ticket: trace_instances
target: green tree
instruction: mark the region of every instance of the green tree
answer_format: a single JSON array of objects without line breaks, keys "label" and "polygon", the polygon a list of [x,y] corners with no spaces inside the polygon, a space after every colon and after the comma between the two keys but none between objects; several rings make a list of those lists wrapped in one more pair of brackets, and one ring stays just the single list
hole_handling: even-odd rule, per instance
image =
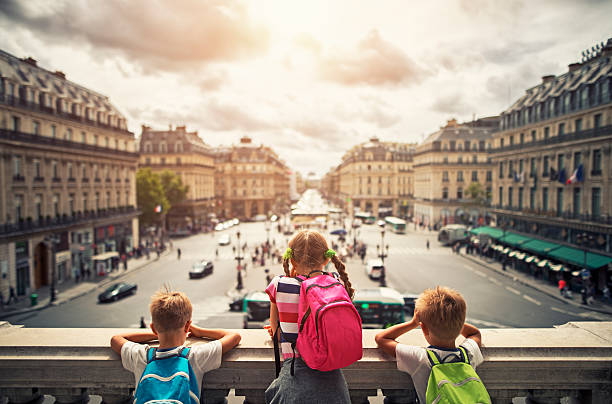
[{"label": "green tree", "polygon": [[[136,177],[137,185],[137,203],[139,208],[142,212],[140,219],[144,225],[159,223],[161,219],[161,215],[167,212],[171,206],[164,191],[161,179],[159,175],[152,172],[150,168],[142,168],[138,170]],[[162,214],[154,212],[157,205],[162,205]]]},{"label": "green tree", "polygon": [[473,182],[465,189],[465,195],[470,199],[477,205],[485,205],[488,197],[484,188],[481,183]]},{"label": "green tree", "polygon": [[168,170],[165,170],[159,174],[163,190],[168,201],[170,205],[169,210],[186,199],[189,188],[187,185],[183,184],[182,179],[180,176],[173,172]]}]

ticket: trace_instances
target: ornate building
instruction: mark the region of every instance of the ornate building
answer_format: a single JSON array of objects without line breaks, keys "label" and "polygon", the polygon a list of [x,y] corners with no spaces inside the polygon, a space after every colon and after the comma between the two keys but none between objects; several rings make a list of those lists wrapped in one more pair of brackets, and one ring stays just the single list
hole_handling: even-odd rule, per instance
[{"label": "ornate building", "polygon": [[607,44],[596,52],[584,58],[582,62],[570,64],[567,72],[558,76],[544,76],[541,83],[531,88],[509,108],[501,114],[500,131],[494,135],[494,144],[491,156],[496,168],[494,179],[493,201],[499,226],[599,251],[612,253],[612,39],[608,39]]},{"label": "ornate building", "polygon": [[249,137],[242,137],[238,145],[217,149],[215,153],[215,190],[217,202],[217,214],[221,217],[228,218],[237,217],[243,219],[250,219],[258,215],[279,214],[288,211],[288,206],[290,202],[290,170],[271,148],[262,145],[256,146]]},{"label": "ornate building", "polygon": [[393,215],[403,217],[408,217],[412,216],[413,181],[412,176],[412,161],[415,145],[406,143],[383,142],[374,137],[365,143],[354,146],[343,156],[341,164],[322,179],[324,193],[331,200],[351,213],[357,210],[364,212],[370,212],[377,216]]},{"label": "ornate building", "polygon": [[[497,130],[499,123],[498,117],[489,117],[466,123],[459,124],[453,119],[438,131],[431,134],[417,148],[414,156],[415,222],[427,225],[444,225],[448,223],[482,223],[487,219],[486,196],[491,194],[492,186],[492,174],[493,166],[489,158],[488,153],[493,132]],[[479,203],[468,196],[466,191],[472,182],[479,184],[484,193]]]},{"label": "ornate building", "polygon": [[39,67],[34,59],[19,59],[0,50],[0,187],[3,191],[0,196],[0,292],[6,297],[11,286],[21,296],[32,290],[71,278],[85,268],[94,269],[93,258],[106,258],[95,264],[110,265],[115,256],[129,252],[138,241],[138,213],[135,207],[135,172],[138,158],[133,134],[127,130],[126,121],[105,96],[67,80],[63,73],[49,71]]},{"label": "ornate building", "polygon": [[171,208],[167,216],[168,229],[171,233],[178,230],[193,229],[199,229],[210,221],[210,215],[214,213],[215,203],[215,181],[214,154],[212,149],[199,137],[197,132],[187,132],[185,126],[177,126],[175,130],[156,131],[143,124],[140,142],[140,155],[139,166],[144,167],[149,167],[155,172],[170,171],[181,176],[183,184],[188,185],[188,193],[185,201]]}]

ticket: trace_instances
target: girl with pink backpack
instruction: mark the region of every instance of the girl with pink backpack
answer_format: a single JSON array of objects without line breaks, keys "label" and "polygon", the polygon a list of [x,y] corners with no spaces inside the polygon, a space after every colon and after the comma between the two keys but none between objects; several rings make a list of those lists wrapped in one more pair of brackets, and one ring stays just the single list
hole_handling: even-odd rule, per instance
[{"label": "girl with pink backpack", "polygon": [[[266,402],[270,404],[297,403],[350,403],[349,391],[341,369],[360,359],[362,355],[362,339],[361,320],[351,300],[354,292],[343,264],[334,251],[329,249],[326,240],[320,233],[310,230],[304,230],[297,233],[291,240],[283,258],[283,265],[286,276],[276,276],[266,289],[271,301],[269,332],[274,341],[277,366],[277,377],[265,392]],[[324,268],[331,261],[338,272],[330,274],[324,272]],[[280,362],[281,351],[283,359],[282,368]]]}]

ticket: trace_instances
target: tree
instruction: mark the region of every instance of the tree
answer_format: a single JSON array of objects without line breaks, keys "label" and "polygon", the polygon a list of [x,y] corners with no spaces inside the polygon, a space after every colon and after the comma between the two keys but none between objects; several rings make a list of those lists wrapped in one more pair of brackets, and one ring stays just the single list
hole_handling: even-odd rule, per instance
[{"label": "tree", "polygon": [[159,174],[163,190],[168,201],[170,205],[169,209],[184,201],[186,198],[189,188],[188,186],[183,184],[182,179],[180,176],[173,172],[168,170],[165,170]]},{"label": "tree", "polygon": [[138,170],[136,177],[137,199],[137,204],[142,213],[140,220],[145,225],[160,223],[160,213],[155,212],[155,208],[161,204],[163,213],[167,212],[170,208],[170,204],[164,191],[160,176],[152,172],[150,168],[143,168]]},{"label": "tree", "polygon": [[488,197],[484,188],[481,184],[476,182],[472,182],[465,190],[465,195],[470,199],[477,205],[485,205]]}]

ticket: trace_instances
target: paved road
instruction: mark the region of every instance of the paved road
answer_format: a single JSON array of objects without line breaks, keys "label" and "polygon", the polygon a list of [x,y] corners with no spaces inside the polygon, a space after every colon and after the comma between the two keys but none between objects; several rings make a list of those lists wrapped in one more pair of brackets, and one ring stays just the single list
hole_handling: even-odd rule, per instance
[{"label": "paved road", "polygon": [[[23,324],[29,327],[137,327],[141,316],[149,322],[148,307],[150,296],[164,284],[183,291],[190,297],[194,306],[194,320],[196,324],[214,327],[241,328],[242,320],[240,314],[227,312],[230,299],[226,293],[235,286],[236,275],[234,253],[231,246],[217,246],[218,235],[199,235],[174,241],[174,248],[180,247],[183,253],[180,261],[173,252],[142,269],[129,274],[123,279],[138,284],[138,291],[135,295],[110,304],[97,304],[97,292],[86,295],[61,305],[10,319],[15,324]],[[386,261],[388,284],[401,292],[419,293],[425,288],[441,284],[458,289],[466,298],[468,305],[468,319],[480,327],[490,328],[505,327],[548,327],[578,320],[612,320],[608,316],[564,304],[546,295],[492,272],[450,252],[448,248],[439,246],[434,235],[410,232],[402,236],[386,232],[384,241],[389,244],[389,256]],[[241,243],[246,242],[250,249],[267,239],[263,223],[245,223],[222,232],[232,235],[232,245],[236,245],[236,230],[241,230]],[[365,275],[365,266],[356,258],[346,261],[350,279],[357,288],[378,286]],[[188,280],[188,272],[192,263],[199,258],[214,258],[214,273],[202,279]],[[373,258],[376,254],[376,244],[380,244],[380,228],[372,225],[360,227],[358,237],[368,244],[368,257]],[[253,267],[249,261],[245,283],[250,288],[265,288],[263,266]],[[282,252],[288,239],[272,229],[270,236]],[[282,274],[282,266],[267,264],[273,273]],[[431,249],[427,250],[424,243],[429,237]],[[215,249],[219,255],[215,259]]]}]

